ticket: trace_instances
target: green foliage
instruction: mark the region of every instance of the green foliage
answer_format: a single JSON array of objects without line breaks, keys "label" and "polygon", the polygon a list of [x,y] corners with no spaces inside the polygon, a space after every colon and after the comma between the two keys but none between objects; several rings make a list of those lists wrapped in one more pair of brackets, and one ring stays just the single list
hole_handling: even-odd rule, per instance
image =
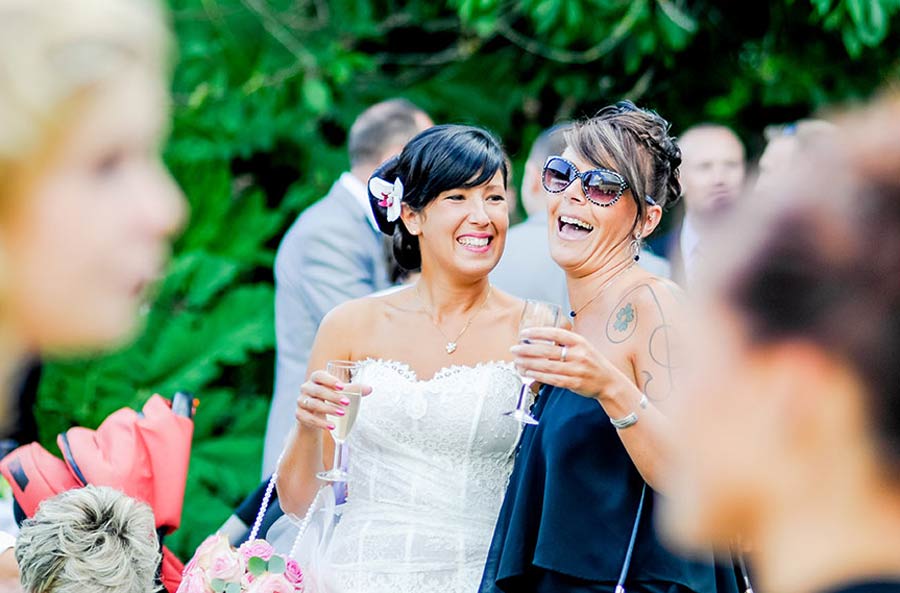
[{"label": "green foliage", "polygon": [[173,85],[173,132],[164,155],[192,207],[192,223],[178,242],[168,274],[146,315],[146,328],[131,346],[101,358],[52,362],[46,369],[37,407],[43,442],[52,446],[56,434],[74,424],[94,427],[119,406],[139,407],[154,392],[192,391],[200,398],[182,527],[167,541],[185,558],[258,483],[261,446],[273,374],[272,262],[277,241],[300,211],[321,195],[346,166],[345,139],[352,120],[367,105],[387,97],[404,95],[428,110],[437,121],[463,121],[487,126],[503,137],[519,172],[531,141],[545,127],[560,119],[582,116],[622,97],[653,107],[674,122],[675,132],[703,119],[733,124],[756,149],[763,125],[804,117],[826,103],[861,99],[899,75],[898,0],[772,0],[768,3],[661,0],[455,0],[445,3],[416,0],[169,0],[179,46]]}]

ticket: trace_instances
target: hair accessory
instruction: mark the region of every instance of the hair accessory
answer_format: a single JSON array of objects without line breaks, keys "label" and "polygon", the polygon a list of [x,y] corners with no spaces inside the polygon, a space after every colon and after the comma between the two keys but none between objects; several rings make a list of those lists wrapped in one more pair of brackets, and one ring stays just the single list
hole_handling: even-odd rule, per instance
[{"label": "hair accessory", "polygon": [[404,188],[403,184],[398,176],[392,184],[384,179],[377,177],[372,177],[369,181],[369,190],[372,195],[380,198],[378,202],[379,206],[386,209],[386,218],[388,222],[394,222],[400,217]]}]

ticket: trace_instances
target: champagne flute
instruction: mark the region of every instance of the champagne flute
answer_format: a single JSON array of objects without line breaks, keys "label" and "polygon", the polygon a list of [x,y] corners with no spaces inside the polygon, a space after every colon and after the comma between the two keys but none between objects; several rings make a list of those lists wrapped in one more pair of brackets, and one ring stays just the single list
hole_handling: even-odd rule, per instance
[{"label": "champagne flute", "polygon": [[344,385],[344,389],[338,393],[350,401],[350,405],[343,407],[345,415],[326,414],[326,419],[334,428],[330,432],[335,444],[333,467],[329,471],[317,473],[317,477],[322,480],[330,482],[346,482],[349,476],[342,466],[345,453],[345,442],[352,429],[358,414],[362,395],[360,386],[352,384],[358,367],[356,363],[349,361],[332,360],[327,363],[326,372],[334,377]]},{"label": "champagne flute", "polygon": [[[562,319],[562,308],[555,304],[534,300],[526,300],[519,326],[519,331],[535,327],[560,327]],[[505,413],[523,424],[537,425],[538,421],[528,412],[526,405],[526,395],[534,382],[533,378],[520,375],[522,384],[515,409]],[[530,343],[528,340],[522,343]]]}]

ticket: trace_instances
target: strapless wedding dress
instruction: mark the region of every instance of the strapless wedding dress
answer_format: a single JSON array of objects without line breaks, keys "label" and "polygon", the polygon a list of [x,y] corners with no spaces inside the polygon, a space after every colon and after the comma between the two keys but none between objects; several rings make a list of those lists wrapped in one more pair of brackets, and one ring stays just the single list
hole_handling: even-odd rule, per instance
[{"label": "strapless wedding dress", "polygon": [[362,400],[359,414],[348,440],[348,501],[323,515],[328,526],[323,531],[321,516],[312,525],[313,536],[306,535],[298,547],[297,559],[307,566],[307,588],[316,593],[474,593],[478,588],[492,535],[512,467],[521,425],[501,413],[514,407],[520,383],[511,363],[499,362],[445,368],[429,380],[419,380],[408,366],[395,362],[369,359],[360,364],[357,381],[372,386],[374,392]]}]

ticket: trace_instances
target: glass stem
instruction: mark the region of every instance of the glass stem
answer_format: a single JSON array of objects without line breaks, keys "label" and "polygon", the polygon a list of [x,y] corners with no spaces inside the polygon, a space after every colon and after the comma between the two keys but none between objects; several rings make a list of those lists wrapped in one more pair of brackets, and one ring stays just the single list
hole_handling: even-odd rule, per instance
[{"label": "glass stem", "polygon": [[335,447],[332,470],[338,472],[336,471],[341,471],[343,443],[341,442],[336,442]]},{"label": "glass stem", "polygon": [[523,381],[520,391],[517,403],[516,409],[520,411],[525,411],[525,396],[527,391],[531,384],[531,382],[527,382]]}]

